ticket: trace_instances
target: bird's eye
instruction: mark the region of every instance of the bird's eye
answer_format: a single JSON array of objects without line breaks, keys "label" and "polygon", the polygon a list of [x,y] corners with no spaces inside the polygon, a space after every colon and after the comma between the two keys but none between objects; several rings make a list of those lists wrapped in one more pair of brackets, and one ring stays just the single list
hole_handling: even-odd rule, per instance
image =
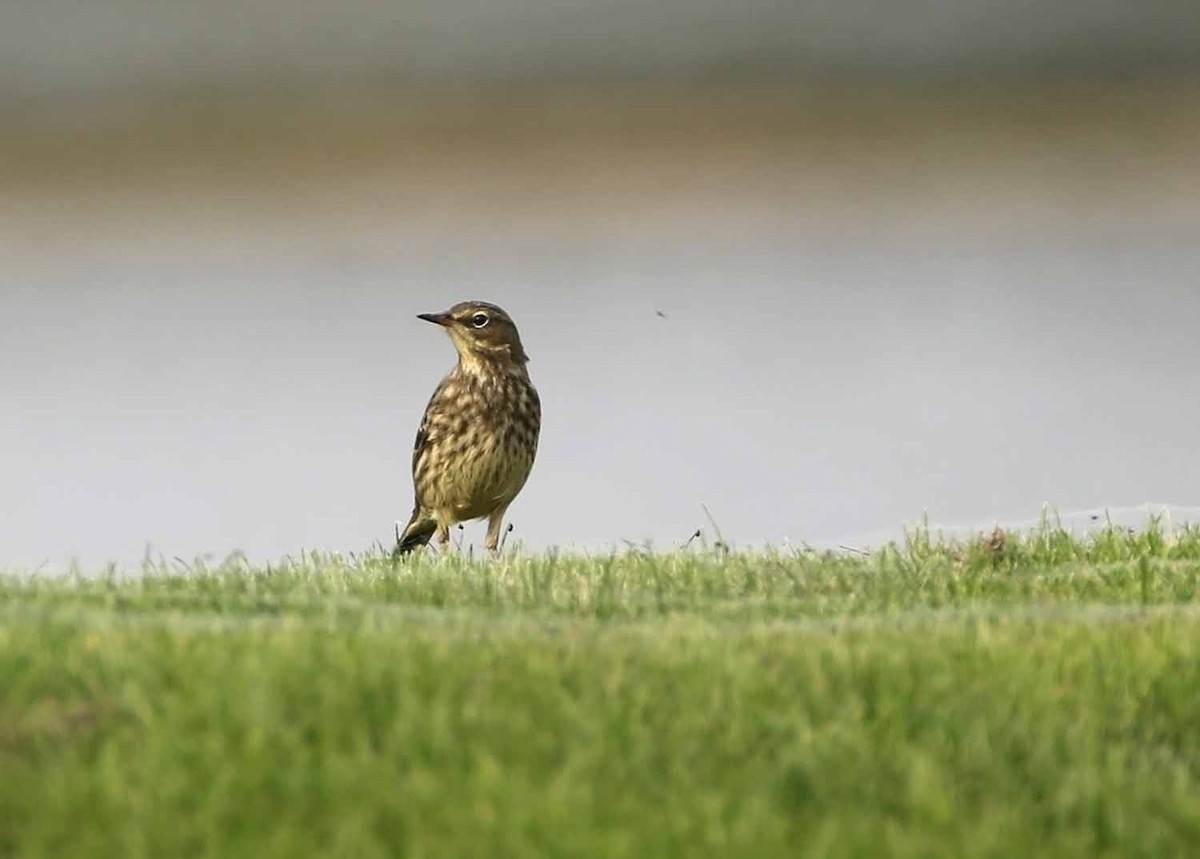
[{"label": "bird's eye", "polygon": [[489,321],[489,316],[481,311],[473,315],[472,320],[473,326],[478,329],[486,326]]}]

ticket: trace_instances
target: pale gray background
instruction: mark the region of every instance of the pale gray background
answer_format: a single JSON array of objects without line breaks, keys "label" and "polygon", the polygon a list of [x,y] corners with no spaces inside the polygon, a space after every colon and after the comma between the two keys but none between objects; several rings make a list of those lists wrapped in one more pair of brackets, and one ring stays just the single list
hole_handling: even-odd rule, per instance
[{"label": "pale gray background", "polygon": [[384,539],[411,507],[408,449],[428,393],[454,360],[447,340],[414,316],[471,296],[503,304],[519,321],[546,410],[538,466],[510,516],[527,545],[601,549],[628,540],[678,545],[711,514],[734,543],[864,543],[928,513],[933,522],[977,523],[1034,517],[1045,501],[1066,509],[1199,500],[1200,92],[1196,82],[1197,4],[1058,3],[1012,18],[1000,3],[911,3],[893,17],[752,3],[739,13],[661,2],[545,10],[541,4],[321,5],[286,17],[271,3],[248,4],[251,25],[166,4],[144,17],[133,4],[30,4],[3,12],[0,101],[9,122],[0,151],[0,391],[0,569],[138,559],[144,549],[187,558],[241,549],[261,560],[310,547],[352,551]]}]

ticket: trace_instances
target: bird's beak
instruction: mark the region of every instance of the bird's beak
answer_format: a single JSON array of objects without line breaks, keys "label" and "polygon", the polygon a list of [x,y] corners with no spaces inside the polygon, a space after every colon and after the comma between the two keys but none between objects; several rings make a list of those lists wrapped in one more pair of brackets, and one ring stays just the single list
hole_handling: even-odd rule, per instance
[{"label": "bird's beak", "polygon": [[448,313],[428,313],[424,314],[419,314],[417,318],[445,327],[451,324],[452,318]]}]

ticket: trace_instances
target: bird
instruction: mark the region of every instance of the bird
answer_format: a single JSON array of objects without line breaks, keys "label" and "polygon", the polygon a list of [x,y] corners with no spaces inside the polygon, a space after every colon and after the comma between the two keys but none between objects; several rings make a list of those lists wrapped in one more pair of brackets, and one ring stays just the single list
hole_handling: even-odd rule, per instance
[{"label": "bird", "polygon": [[486,549],[497,555],[503,516],[526,482],[536,457],[541,421],[541,402],[526,367],[529,360],[517,328],[509,314],[496,305],[481,301],[463,301],[440,313],[419,313],[417,318],[443,327],[457,351],[457,364],[432,393],[416,434],[411,461],[415,499],[411,519],[397,538],[395,553],[399,557],[429,543],[434,534],[442,548],[448,543],[450,527],[464,521],[487,518]]}]

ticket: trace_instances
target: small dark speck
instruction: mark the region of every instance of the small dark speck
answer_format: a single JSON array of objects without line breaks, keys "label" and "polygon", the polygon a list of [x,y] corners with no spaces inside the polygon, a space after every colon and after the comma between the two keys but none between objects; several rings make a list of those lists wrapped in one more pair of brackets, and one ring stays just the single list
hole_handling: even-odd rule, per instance
[{"label": "small dark speck", "polygon": [[660,309],[656,309],[655,312],[658,317],[665,319],[668,317],[665,312]]}]

